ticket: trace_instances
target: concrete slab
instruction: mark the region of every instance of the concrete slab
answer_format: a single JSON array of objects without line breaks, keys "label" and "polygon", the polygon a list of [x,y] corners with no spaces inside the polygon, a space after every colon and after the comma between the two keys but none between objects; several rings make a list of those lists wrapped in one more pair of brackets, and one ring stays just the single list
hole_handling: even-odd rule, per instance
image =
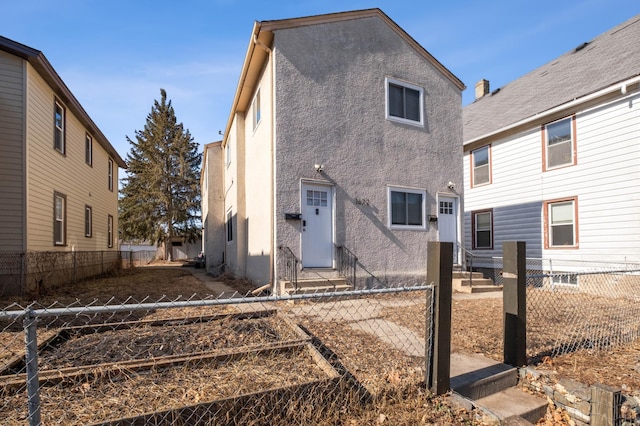
[{"label": "concrete slab", "polygon": [[513,367],[487,358],[480,355],[470,355],[455,353],[451,354],[451,378],[450,383],[452,390],[468,398],[475,400],[503,390],[516,385],[518,377],[517,369]]},{"label": "concrete slab", "polygon": [[518,388],[510,388],[499,392],[479,399],[475,401],[479,407],[494,414],[502,422],[508,424],[505,420],[510,419],[514,420],[512,424],[522,424],[524,423],[516,423],[515,420],[521,422],[522,419],[535,424],[546,414],[548,404],[547,400],[527,393]]}]

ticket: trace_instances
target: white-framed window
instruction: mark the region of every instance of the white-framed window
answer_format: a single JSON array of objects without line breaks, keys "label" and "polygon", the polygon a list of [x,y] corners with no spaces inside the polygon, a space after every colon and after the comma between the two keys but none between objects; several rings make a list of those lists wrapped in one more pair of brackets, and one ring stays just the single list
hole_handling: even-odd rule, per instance
[{"label": "white-framed window", "polygon": [[114,219],[112,215],[108,215],[107,232],[107,242],[108,248],[112,248],[113,247],[114,237],[114,233],[113,235],[114,229]]},{"label": "white-framed window", "polygon": [[389,120],[415,125],[423,126],[423,88],[415,85],[390,78],[385,78],[386,109],[386,118]]},{"label": "white-framed window", "polygon": [[426,230],[426,190],[397,187],[388,187],[388,213],[389,223],[389,228]]},{"label": "white-framed window", "polygon": [[92,137],[87,133],[85,136],[85,163],[91,166],[92,164]]},{"label": "white-framed window", "polygon": [[574,165],[576,164],[576,154],[575,115],[544,125],[542,130],[543,136],[544,159],[543,164],[544,171],[557,168]]},{"label": "white-framed window", "polygon": [[254,129],[255,130],[260,122],[261,120],[261,108],[260,89],[258,89],[252,103],[253,130]]},{"label": "white-framed window", "polygon": [[114,163],[113,161],[110,157],[108,160],[108,187],[109,191],[113,191],[114,185],[113,181],[114,177]]},{"label": "white-framed window", "polygon": [[226,220],[226,238],[227,242],[232,242],[234,238],[233,216],[232,211],[231,209],[227,211]]},{"label": "white-framed window", "polygon": [[473,236],[472,247],[475,249],[493,249],[493,211],[489,209],[489,210],[478,211],[472,212],[472,224]]},{"label": "white-framed window", "polygon": [[545,248],[578,248],[578,236],[577,229],[578,225],[577,204],[577,197],[554,200],[544,202],[546,230],[545,231]]},{"label": "white-framed window", "polygon": [[491,154],[490,145],[486,145],[471,152],[472,166],[472,187],[483,185],[491,183]]},{"label": "white-framed window", "polygon": [[65,109],[61,103],[56,100],[54,103],[54,149],[65,155]]},{"label": "white-framed window", "polygon": [[55,192],[54,195],[54,220],[53,224],[54,232],[54,245],[58,246],[62,246],[66,244],[66,196],[62,194]]},{"label": "white-framed window", "polygon": [[90,206],[85,205],[84,225],[85,231],[85,237],[92,237],[92,207]]}]

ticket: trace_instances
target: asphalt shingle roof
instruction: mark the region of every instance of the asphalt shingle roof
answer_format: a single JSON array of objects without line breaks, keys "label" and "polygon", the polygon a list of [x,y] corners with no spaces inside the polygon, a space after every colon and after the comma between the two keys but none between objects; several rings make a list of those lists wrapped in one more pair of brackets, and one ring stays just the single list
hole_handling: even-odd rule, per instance
[{"label": "asphalt shingle roof", "polygon": [[504,86],[496,94],[488,94],[463,108],[464,139],[465,143],[542,112],[636,76],[640,75],[640,14],[604,33],[585,45],[575,48],[556,59]]}]

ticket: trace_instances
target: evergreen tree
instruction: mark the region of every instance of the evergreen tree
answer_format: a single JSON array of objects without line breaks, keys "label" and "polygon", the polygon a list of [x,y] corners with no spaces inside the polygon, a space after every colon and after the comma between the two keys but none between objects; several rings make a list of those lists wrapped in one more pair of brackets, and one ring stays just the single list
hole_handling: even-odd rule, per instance
[{"label": "evergreen tree", "polygon": [[182,123],[177,123],[174,110],[165,90],[161,88],[161,101],[155,100],[143,130],[135,130],[136,142],[125,136],[131,147],[126,159],[128,167],[126,176],[122,181],[119,215],[121,237],[126,240],[137,239],[147,239],[158,243],[165,242],[165,258],[169,259],[172,238],[176,236],[183,237],[192,242],[200,236],[201,223],[200,210],[200,192],[199,179],[202,156],[198,150],[198,146]]}]

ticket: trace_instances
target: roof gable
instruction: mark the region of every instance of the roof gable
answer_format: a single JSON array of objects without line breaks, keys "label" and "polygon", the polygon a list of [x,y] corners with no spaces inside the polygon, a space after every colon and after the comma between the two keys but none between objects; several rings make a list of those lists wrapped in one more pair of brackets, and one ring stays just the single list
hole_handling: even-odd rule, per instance
[{"label": "roof gable", "polygon": [[581,45],[548,63],[463,108],[464,140],[465,144],[495,133],[508,126],[616,84],[640,75],[640,14],[608,31],[589,42]]},{"label": "roof gable", "polygon": [[456,87],[461,91],[465,89],[464,83],[459,79],[385,14],[379,8],[369,9],[289,19],[266,21],[259,21],[255,23],[243,65],[238,85],[235,94],[231,110],[224,133],[223,146],[226,146],[229,131],[236,113],[245,111],[249,104],[258,80],[259,74],[268,58],[272,44],[274,31],[323,24],[373,17],[379,18],[385,23],[421,56],[435,68]]},{"label": "roof gable", "polygon": [[41,51],[32,48],[4,37],[0,36],[0,50],[19,57],[30,63],[33,67],[86,128],[92,134],[95,139],[116,162],[119,167],[126,168],[126,163],[86,112],[79,102],[68,88]]}]

